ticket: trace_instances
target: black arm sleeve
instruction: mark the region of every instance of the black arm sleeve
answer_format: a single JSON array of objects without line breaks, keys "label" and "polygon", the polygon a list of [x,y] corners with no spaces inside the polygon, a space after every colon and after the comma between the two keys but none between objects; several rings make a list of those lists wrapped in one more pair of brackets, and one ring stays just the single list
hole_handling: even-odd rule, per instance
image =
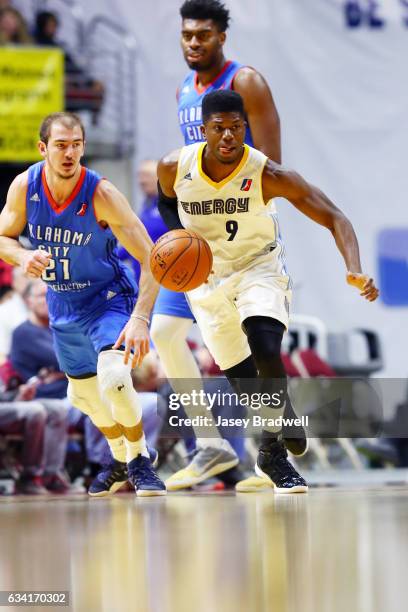
[{"label": "black arm sleeve", "polygon": [[162,190],[159,181],[158,184],[158,209],[165,223],[170,230],[176,229],[183,228],[179,216],[177,208],[177,198],[170,198],[165,195]]}]

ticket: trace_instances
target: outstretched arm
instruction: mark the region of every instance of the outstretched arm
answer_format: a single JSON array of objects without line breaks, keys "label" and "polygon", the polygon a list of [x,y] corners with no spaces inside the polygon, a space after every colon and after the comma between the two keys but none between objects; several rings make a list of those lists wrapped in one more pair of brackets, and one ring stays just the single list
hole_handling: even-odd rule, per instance
[{"label": "outstretched arm", "polygon": [[129,321],[122,331],[113,348],[119,348],[121,344],[125,343],[124,362],[128,362],[131,350],[133,350],[132,367],[139,365],[149,350],[148,321],[158,290],[158,285],[152,275],[149,262],[151,249],[153,244],[143,224],[132,210],[125,196],[109,181],[103,180],[99,183],[95,196],[95,210],[98,221],[107,223],[116,237],[129,253],[141,263],[141,273],[139,285],[139,294],[136,305]]},{"label": "outstretched arm", "polygon": [[374,284],[373,279],[362,273],[358,243],[352,224],[341,210],[337,208],[323,192],[306,181],[298,173],[286,169],[269,160],[266,165],[263,175],[263,192],[265,202],[274,197],[283,197],[287,199],[299,210],[314,221],[330,230],[335,240],[337,246],[345,262],[347,270],[347,282],[351,285],[355,286],[361,291],[361,295],[370,301],[374,301],[378,296],[378,290]]},{"label": "outstretched arm", "polygon": [[30,277],[40,277],[49,264],[51,256],[48,252],[39,249],[34,251],[26,249],[21,245],[18,239],[24,228],[27,222],[26,211],[26,198],[28,177],[28,173],[24,172],[16,177],[9,188],[6,203],[0,215],[0,258],[13,265],[21,266],[25,274]]}]

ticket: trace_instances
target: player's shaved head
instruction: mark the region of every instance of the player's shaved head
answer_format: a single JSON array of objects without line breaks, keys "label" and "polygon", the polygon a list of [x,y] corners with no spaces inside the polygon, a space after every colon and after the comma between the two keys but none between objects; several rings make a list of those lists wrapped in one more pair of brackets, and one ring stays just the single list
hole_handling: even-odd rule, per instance
[{"label": "player's shaved head", "polygon": [[231,90],[216,90],[204,96],[202,103],[202,112],[203,122],[206,123],[210,118],[212,114],[217,113],[233,112],[238,113],[244,118],[245,116],[243,100],[240,94]]},{"label": "player's shaved head", "polygon": [[52,125],[55,123],[60,123],[65,127],[72,130],[75,126],[79,126],[82,132],[82,137],[85,142],[85,129],[80,117],[73,113],[67,112],[57,112],[49,115],[45,117],[41,124],[40,129],[40,140],[46,144],[47,144],[50,137]]},{"label": "player's shaved head", "polygon": [[180,8],[180,14],[182,19],[205,20],[209,19],[212,20],[220,32],[224,32],[228,29],[230,17],[228,9],[222,3],[217,0],[186,0]]}]

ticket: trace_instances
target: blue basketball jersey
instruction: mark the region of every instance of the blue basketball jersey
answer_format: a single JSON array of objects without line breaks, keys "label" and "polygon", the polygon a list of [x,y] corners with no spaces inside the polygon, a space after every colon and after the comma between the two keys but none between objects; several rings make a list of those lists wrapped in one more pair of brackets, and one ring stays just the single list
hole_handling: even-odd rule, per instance
[{"label": "blue basketball jersey", "polygon": [[49,266],[42,276],[48,287],[48,298],[51,320],[59,313],[63,313],[66,319],[73,320],[86,310],[95,307],[99,301],[110,299],[119,293],[129,296],[129,300],[134,299],[136,286],[127,268],[119,260],[116,253],[117,241],[109,227],[103,229],[96,219],[93,202],[94,194],[101,177],[89,169],[82,166],[80,177],[72,193],[66,202],[58,206],[53,198],[46,181],[44,162],[40,162],[29,167],[26,202],[27,224],[27,234],[33,247],[47,251],[53,255]]},{"label": "blue basketball jersey", "polygon": [[[183,135],[186,146],[204,140],[200,128],[202,124],[202,100],[204,96],[212,91],[220,89],[232,89],[234,76],[244,66],[237,62],[227,61],[219,75],[210,83],[206,86],[201,88],[197,85],[197,71],[192,71],[187,75],[180,88],[178,94],[178,110],[180,127]],[[247,128],[245,141],[249,146],[253,146],[252,137],[248,126]]]}]

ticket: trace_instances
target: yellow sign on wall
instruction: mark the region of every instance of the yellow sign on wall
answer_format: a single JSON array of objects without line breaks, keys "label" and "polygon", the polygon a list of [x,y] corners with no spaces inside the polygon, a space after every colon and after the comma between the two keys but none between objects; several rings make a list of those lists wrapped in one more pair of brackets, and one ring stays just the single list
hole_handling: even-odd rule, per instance
[{"label": "yellow sign on wall", "polygon": [[17,162],[36,161],[40,158],[36,144],[38,140],[39,127],[43,118],[49,113],[61,111],[64,107],[63,92],[63,52],[58,49],[50,49],[3,47],[0,51],[0,161],[9,162]]}]

